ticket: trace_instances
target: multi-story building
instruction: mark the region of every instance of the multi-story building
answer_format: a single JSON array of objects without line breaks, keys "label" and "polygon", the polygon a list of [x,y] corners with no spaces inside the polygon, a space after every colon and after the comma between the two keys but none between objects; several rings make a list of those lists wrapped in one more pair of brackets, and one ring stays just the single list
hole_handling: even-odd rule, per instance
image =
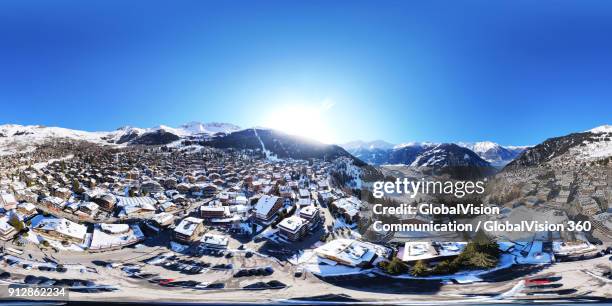
[{"label": "multi-story building", "polygon": [[255,205],[255,218],[259,221],[266,222],[270,221],[281,208],[283,203],[282,198],[275,196],[263,195],[257,202]]},{"label": "multi-story building", "polygon": [[292,216],[282,220],[278,225],[279,235],[284,238],[291,241],[295,241],[299,240],[304,237],[308,228],[306,220],[298,216]]},{"label": "multi-story building", "polygon": [[203,219],[196,218],[192,217],[187,217],[178,224],[174,230],[174,234],[175,240],[185,243],[192,243],[198,241],[205,229],[203,223]]}]

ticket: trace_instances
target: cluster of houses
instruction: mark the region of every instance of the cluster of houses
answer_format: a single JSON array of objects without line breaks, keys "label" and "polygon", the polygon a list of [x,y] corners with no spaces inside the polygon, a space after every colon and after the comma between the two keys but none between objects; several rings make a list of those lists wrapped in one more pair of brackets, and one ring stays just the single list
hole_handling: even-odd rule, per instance
[{"label": "cluster of houses", "polygon": [[47,240],[54,246],[72,244],[93,252],[113,249],[136,243],[167,228],[172,230],[174,241],[186,244],[200,243],[204,245],[220,247],[227,244],[227,237],[218,237],[206,230],[211,227],[227,229],[229,233],[250,234],[273,223],[278,229],[278,235],[288,241],[298,241],[323,224],[322,206],[334,205],[348,222],[358,222],[361,202],[355,198],[345,198],[342,192],[331,187],[329,180],[329,162],[293,160],[270,161],[254,158],[243,152],[227,151],[220,154],[217,149],[205,148],[196,151],[162,148],[132,148],[101,150],[95,147],[84,146],[75,151],[59,151],[68,154],[62,157],[53,155],[54,159],[35,166],[31,165],[0,174],[0,239],[8,240],[14,238],[22,228],[15,228],[15,218],[38,237],[23,240],[36,243]]}]

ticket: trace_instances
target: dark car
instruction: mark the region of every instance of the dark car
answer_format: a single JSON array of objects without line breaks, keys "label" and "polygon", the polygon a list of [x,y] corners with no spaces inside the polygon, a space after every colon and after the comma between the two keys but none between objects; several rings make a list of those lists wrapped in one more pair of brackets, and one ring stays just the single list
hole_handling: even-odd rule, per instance
[{"label": "dark car", "polygon": [[242,269],[240,270],[234,274],[234,277],[243,277],[248,275],[248,272],[246,270]]},{"label": "dark car", "polygon": [[1,273],[0,274],[0,279],[7,279],[11,277],[11,274],[8,272],[3,272]]},{"label": "dark car", "polygon": [[93,264],[97,266],[105,267],[110,263],[105,261],[99,260],[95,260],[91,262],[93,263]]},{"label": "dark car", "polygon": [[243,287],[243,289],[248,290],[264,290],[269,288],[270,287],[267,283],[263,282],[257,282]]},{"label": "dark car", "polygon": [[214,283],[210,284],[205,288],[210,289],[222,289],[226,286],[225,285],[224,283]]},{"label": "dark car", "polygon": [[24,280],[24,283],[29,284],[37,284],[42,280],[39,277],[31,275],[27,275]]},{"label": "dark car", "polygon": [[5,260],[6,262],[9,266],[13,266],[19,263],[19,261],[8,258]]},{"label": "dark car", "polygon": [[168,283],[168,285],[176,287],[194,287],[199,284],[201,283],[196,281],[190,280],[187,281],[177,281]]},{"label": "dark car", "polygon": [[55,282],[54,286],[59,287],[68,287],[69,285],[65,280],[61,280],[61,279]]},{"label": "dark car", "polygon": [[281,289],[286,287],[286,285],[285,284],[281,282],[276,280],[272,280],[272,281],[267,282],[267,286],[268,285],[270,289]]}]

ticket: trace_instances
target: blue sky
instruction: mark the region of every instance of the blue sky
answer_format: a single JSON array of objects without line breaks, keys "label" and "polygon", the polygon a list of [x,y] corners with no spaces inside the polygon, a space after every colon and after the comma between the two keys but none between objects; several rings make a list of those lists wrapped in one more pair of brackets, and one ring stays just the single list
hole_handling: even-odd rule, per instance
[{"label": "blue sky", "polygon": [[0,123],[39,124],[90,130],[111,130],[123,125],[147,127],[163,124],[173,126],[192,120],[231,122],[243,127],[266,126],[283,127],[296,121],[296,134],[320,125],[312,134],[339,143],[355,139],[382,139],[397,143],[407,141],[465,141],[490,140],[505,144],[534,144],[550,137],[612,123],[612,4],[607,1],[377,1],[87,1],[16,1],[0,3]]}]

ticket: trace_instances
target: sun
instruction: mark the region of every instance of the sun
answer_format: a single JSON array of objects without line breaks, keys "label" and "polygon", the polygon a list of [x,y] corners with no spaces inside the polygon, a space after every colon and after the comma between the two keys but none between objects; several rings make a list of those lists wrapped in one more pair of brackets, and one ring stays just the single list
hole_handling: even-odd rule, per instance
[{"label": "sun", "polygon": [[273,110],[266,118],[264,122],[264,127],[275,129],[289,134],[308,138],[325,143],[332,143],[332,133],[324,117],[324,113],[330,106],[324,105],[311,106],[294,104],[296,105],[284,105]]}]

